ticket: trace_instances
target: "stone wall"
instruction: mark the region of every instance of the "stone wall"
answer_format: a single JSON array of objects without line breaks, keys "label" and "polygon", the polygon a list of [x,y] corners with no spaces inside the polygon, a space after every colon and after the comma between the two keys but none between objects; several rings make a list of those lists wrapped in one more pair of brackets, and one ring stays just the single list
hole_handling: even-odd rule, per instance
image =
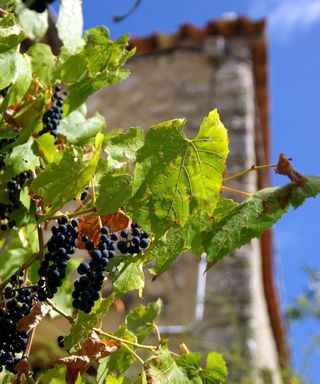
[{"label": "stone wall", "polygon": [[[106,117],[109,129],[121,127],[126,129],[132,126],[141,126],[145,129],[162,121],[185,116],[188,120],[186,133],[190,138],[195,134],[203,118],[213,108],[218,107],[222,121],[229,130],[230,142],[230,155],[228,161],[228,176],[255,164],[255,108],[254,79],[252,71],[250,50],[245,39],[233,39],[226,42],[210,36],[204,42],[184,41],[175,49],[168,51],[160,51],[133,58],[129,64],[132,74],[130,78],[118,86],[98,92],[89,102],[89,112],[99,111]],[[199,274],[199,259],[189,254],[180,256],[167,273],[151,283],[148,279],[143,301],[151,301],[160,296],[164,301],[165,307],[160,323],[173,339],[186,341],[191,350],[233,352],[227,356],[230,363],[230,377],[228,382],[239,383],[246,377],[249,369],[255,373],[262,368],[268,368],[272,373],[272,383],[279,383],[278,358],[270,324],[264,294],[261,272],[261,255],[258,241],[254,241],[220,262],[205,275]],[[230,183],[230,187],[250,192],[255,192],[257,183],[255,174],[251,173]],[[128,309],[137,303],[131,294],[125,299]],[[201,287],[205,288],[203,298]],[[253,382],[259,382],[256,375]]]}]

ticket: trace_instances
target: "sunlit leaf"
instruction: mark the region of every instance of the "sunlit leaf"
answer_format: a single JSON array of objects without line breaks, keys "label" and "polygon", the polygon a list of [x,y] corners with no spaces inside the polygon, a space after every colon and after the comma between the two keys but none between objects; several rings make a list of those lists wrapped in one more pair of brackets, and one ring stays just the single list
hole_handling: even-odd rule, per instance
[{"label": "sunlit leaf", "polygon": [[200,209],[210,215],[214,212],[222,187],[222,182],[228,150],[228,141],[227,132],[220,120],[216,110],[210,113],[208,117],[203,120],[198,133],[193,140],[187,138],[183,132],[184,120],[172,120],[151,128],[147,134],[145,145],[139,150],[134,174],[132,206],[129,210],[135,221],[144,223],[147,230],[151,229],[156,233],[163,233],[172,224],[184,225],[194,210]]}]

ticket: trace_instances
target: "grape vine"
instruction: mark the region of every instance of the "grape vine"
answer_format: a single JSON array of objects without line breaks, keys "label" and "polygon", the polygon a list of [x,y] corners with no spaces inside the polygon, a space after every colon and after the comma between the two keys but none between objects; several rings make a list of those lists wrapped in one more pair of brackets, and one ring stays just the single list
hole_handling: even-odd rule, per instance
[{"label": "grape vine", "polygon": [[[183,251],[192,250],[196,256],[207,254],[208,268],[231,252],[259,236],[277,222],[290,206],[297,208],[307,199],[320,193],[320,177],[304,176],[295,171],[285,156],[281,155],[277,164],[255,165],[234,175],[225,177],[229,141],[227,132],[216,110],[211,111],[203,120],[195,137],[189,140],[184,133],[185,119],[178,119],[164,122],[150,128],[146,135],[141,127],[105,134],[106,121],[99,113],[87,118],[84,103],[90,95],[102,88],[124,81],[130,75],[124,64],[135,52],[128,49],[128,36],[111,41],[107,27],[98,27],[82,33],[81,0],[62,0],[56,27],[62,46],[59,54],[54,54],[48,44],[38,42],[46,32],[43,20],[47,8],[53,1],[45,0],[1,1],[0,34],[0,66],[0,294],[0,382],[76,383],[90,382],[99,376],[99,383],[226,383],[227,367],[221,354],[209,352],[206,365],[201,364],[201,356],[183,346],[177,354],[161,336],[157,323],[162,307],[161,300],[132,309],[116,331],[104,330],[103,319],[126,292],[136,291],[143,296],[145,272],[149,269],[154,279],[162,274]],[[47,316],[49,312],[65,318],[70,325],[68,331],[53,338],[61,357],[54,360],[50,369],[35,369],[30,358],[31,347],[37,338],[37,326],[43,321],[50,321]],[[289,178],[289,183],[279,188],[267,188],[253,194],[233,189],[226,185],[230,180],[264,168],[274,168],[276,172]],[[242,195],[241,203],[220,196],[223,189]],[[140,366],[135,377],[128,368],[137,362]],[[151,334],[157,337],[154,345],[145,342]]]}]

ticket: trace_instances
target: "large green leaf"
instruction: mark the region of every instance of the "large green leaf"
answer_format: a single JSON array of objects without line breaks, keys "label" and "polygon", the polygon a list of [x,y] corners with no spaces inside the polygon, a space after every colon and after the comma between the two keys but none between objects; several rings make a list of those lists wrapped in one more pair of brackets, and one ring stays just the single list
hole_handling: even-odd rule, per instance
[{"label": "large green leaf", "polygon": [[143,262],[138,259],[137,261],[133,261],[128,263],[123,262],[120,266],[120,275],[115,280],[113,285],[118,297],[120,297],[125,293],[136,289],[139,290],[140,297],[145,284],[144,279],[143,266]]},{"label": "large green leaf", "polygon": [[33,153],[32,146],[34,141],[31,137],[27,142],[21,145],[16,146],[5,160],[6,168],[6,173],[5,173],[7,180],[27,170],[34,170],[39,164],[39,158]]},{"label": "large green leaf", "polygon": [[46,370],[38,379],[40,384],[65,384],[66,365],[59,365],[54,368]]},{"label": "large green leaf", "polygon": [[[109,374],[109,373],[113,373],[118,376],[122,374],[134,363],[134,359],[131,353],[124,347],[120,346],[117,351],[109,356],[106,366],[105,372]],[[131,342],[137,343],[137,337],[131,332],[127,329],[125,325],[121,325],[115,334],[115,336]],[[129,347],[132,348],[132,346]]]},{"label": "large green leaf", "polygon": [[130,311],[125,320],[125,324],[128,330],[135,334],[139,343],[141,343],[150,335],[154,328],[154,322],[159,316],[162,309],[162,302],[159,298],[155,303],[149,303],[147,306],[141,305],[137,307]]},{"label": "large green leaf", "polygon": [[184,230],[180,227],[173,227],[168,230],[160,239],[156,240],[154,246],[148,251],[152,256],[156,263],[150,270],[151,273],[155,275],[159,275],[166,271],[174,260],[184,251],[190,248],[190,244],[186,242]]},{"label": "large green leaf", "polygon": [[38,43],[33,45],[28,49],[27,53],[31,58],[31,62],[32,70],[33,74],[39,78],[42,82],[47,83],[49,82],[54,83],[55,79],[54,72],[55,74],[57,63],[57,57],[53,54],[51,49],[49,45],[41,43]]},{"label": "large green leaf", "polygon": [[125,206],[130,199],[131,191],[132,179],[131,175],[125,174],[118,174],[114,175],[110,174],[106,174],[100,181],[99,195],[96,202],[97,209],[99,214],[102,215],[114,212],[121,208]]},{"label": "large green leaf", "polygon": [[198,354],[190,352],[181,356],[176,360],[176,364],[182,369],[189,379],[190,383],[195,384],[220,384],[225,382],[227,375],[227,369],[226,364],[223,358],[220,354],[214,352],[210,353],[207,357],[207,364],[205,368],[202,368],[200,364],[201,362],[201,356]]},{"label": "large green leaf", "polygon": [[52,163],[33,181],[32,188],[35,193],[43,199],[43,206],[47,215],[42,217],[42,221],[49,215],[62,208],[64,204],[73,199],[77,194],[81,193],[90,182],[94,175],[98,163],[102,142],[103,135],[99,133],[96,137],[96,147],[89,161],[85,161],[83,150],[79,147],[73,147],[65,151],[61,160],[58,164]]},{"label": "large green leaf", "polygon": [[[134,52],[125,50],[128,43],[128,36],[124,36],[115,41],[110,41],[108,29],[104,27],[97,27],[86,32],[85,39],[86,43],[81,53],[77,55],[76,61],[87,64],[77,66],[78,77],[76,82],[72,82],[68,88],[69,96],[66,101],[66,105],[70,112],[76,109],[85,102],[90,95],[101,88],[105,86],[113,85],[127,78],[130,73],[126,70],[121,68],[126,61]],[[67,59],[62,68],[62,72],[67,79],[75,76],[69,73],[74,71],[73,60]]]},{"label": "large green leaf", "polygon": [[[207,231],[212,228],[213,219],[208,216],[204,211],[195,211],[189,218],[184,227],[172,226],[163,236],[154,239],[150,247],[148,248],[146,256],[150,255],[155,262],[155,265],[150,270],[151,274],[159,275],[165,272],[176,258],[185,251],[191,249],[196,256],[200,256],[204,249],[201,233]],[[217,210],[220,205],[220,199],[217,205]]]},{"label": "large green leaf", "polygon": [[15,18],[12,14],[9,14],[4,17],[0,19],[0,53],[10,49],[14,48],[24,39],[24,35],[21,29],[17,24]]},{"label": "large green leaf", "polygon": [[48,13],[47,11],[40,13],[30,10],[23,4],[21,0],[15,0],[16,4],[15,12],[23,29],[24,32],[29,39],[33,40],[37,40],[43,37],[48,29]]},{"label": "large green leaf", "polygon": [[105,151],[108,157],[108,164],[110,168],[115,170],[123,168],[127,168],[134,163],[136,159],[137,151],[143,146],[144,142],[144,136],[143,129],[138,127],[129,128],[128,132],[122,132],[111,138],[105,148]]},{"label": "large green leaf", "polygon": [[35,144],[33,148],[36,154],[41,157],[48,163],[54,162],[58,162],[61,158],[62,157],[62,153],[58,151],[57,151],[56,147],[54,143],[54,137],[49,133],[44,133],[46,134],[40,136],[34,140]]},{"label": "large green leaf", "polygon": [[20,54],[14,49],[6,51],[0,54],[0,89],[3,89],[7,87],[13,80],[16,76],[18,69],[18,64],[19,56]]},{"label": "large green leaf", "polygon": [[108,312],[111,305],[114,299],[114,295],[111,295],[106,298],[100,298],[95,304],[92,310],[89,314],[83,313],[85,312],[80,312],[75,322],[64,339],[64,344],[66,349],[70,351],[74,349],[77,343],[81,340],[87,339],[91,332],[93,327],[97,326]]},{"label": "large green leaf", "polygon": [[80,50],[84,43],[82,37],[83,26],[82,7],[82,0],[62,0],[60,3],[60,9],[58,19],[56,25],[58,32],[59,38],[63,43],[65,51],[66,49],[69,53],[74,54]]},{"label": "large green leaf", "polygon": [[152,383],[154,382],[158,384],[189,384],[188,378],[182,369],[179,368],[168,350],[160,350],[157,356],[148,361],[145,365],[145,369],[148,380]]},{"label": "large green leaf", "polygon": [[97,112],[94,116],[88,119],[78,110],[71,113],[65,118],[61,122],[58,129],[59,134],[66,136],[68,142],[79,145],[87,142],[89,138],[94,137],[98,132],[102,132],[106,126],[105,118]]},{"label": "large green leaf", "polygon": [[143,223],[146,229],[151,229],[156,233],[163,233],[172,224],[184,225],[193,211],[200,209],[210,215],[214,212],[222,186],[222,181],[228,150],[228,142],[227,131],[220,121],[218,113],[215,109],[203,120],[198,133],[193,140],[189,139],[184,135],[183,128],[186,120],[172,120],[151,128],[148,132],[145,145],[139,150],[135,169],[133,187],[133,197],[130,211],[135,221]]},{"label": "large green leaf", "polygon": [[291,205],[296,208],[303,203],[306,198],[311,197],[315,197],[320,191],[320,177],[307,177],[305,183],[301,186],[291,183],[279,188],[267,188],[260,191],[240,204],[236,207],[232,209],[230,213],[214,224],[210,232],[205,237],[205,245],[209,266],[216,262],[226,255],[243,245],[248,243],[252,239],[256,237],[260,237],[264,231],[272,227],[272,225],[278,221]]},{"label": "large green leaf", "polygon": [[21,101],[21,100],[25,95],[29,89],[32,81],[32,77],[31,62],[29,57],[26,55],[17,54],[16,59],[16,74],[4,100],[3,105],[8,106],[13,105]]},{"label": "large green leaf", "polygon": [[8,245],[4,245],[4,247],[1,252],[0,261],[0,280],[4,280],[12,275],[26,260],[30,258],[32,254],[31,250],[28,246],[27,242],[21,238],[17,237],[9,241]]}]

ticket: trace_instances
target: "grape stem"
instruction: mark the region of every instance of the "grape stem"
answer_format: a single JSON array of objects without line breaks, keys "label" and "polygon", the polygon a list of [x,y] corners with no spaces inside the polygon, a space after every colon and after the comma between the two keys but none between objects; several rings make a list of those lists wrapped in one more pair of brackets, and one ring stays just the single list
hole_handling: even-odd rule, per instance
[{"label": "grape stem", "polygon": [[122,343],[122,346],[128,350],[142,365],[143,367],[145,363],[145,362],[139,355],[126,344],[124,343]]},{"label": "grape stem", "polygon": [[223,182],[226,182],[242,176],[252,171],[263,169],[273,168],[277,166],[277,164],[270,164],[268,165],[263,165],[259,166],[253,165],[249,168],[245,170],[239,172],[235,174],[223,179]]},{"label": "grape stem", "polygon": [[46,303],[51,306],[51,308],[59,314],[67,319],[70,323],[70,324],[74,324],[75,320],[61,309],[53,302],[49,299],[48,300],[47,298]]},{"label": "grape stem", "polygon": [[155,329],[157,337],[158,345],[160,345],[162,341],[162,340],[159,327],[153,322],[153,325]]},{"label": "grape stem", "polygon": [[[96,196],[94,182],[94,176],[91,181],[91,185],[92,195],[93,204],[95,207],[96,201]],[[100,230],[102,227],[102,223],[100,215],[98,215],[98,219]]]},{"label": "grape stem", "polygon": [[251,194],[246,192],[231,188],[224,186],[222,186],[222,189],[238,194],[248,197],[250,197],[253,195]]},{"label": "grape stem", "polygon": [[153,346],[147,345],[142,344],[129,341],[125,339],[120,338],[114,335],[108,333],[98,328],[93,328],[93,330],[97,333],[120,342],[122,343],[120,344],[128,344],[134,346],[138,348],[152,350],[157,350],[158,348],[157,346]]},{"label": "grape stem", "polygon": [[56,220],[62,217],[63,216],[67,215],[69,217],[67,218],[72,218],[86,214],[90,213],[94,213],[97,211],[96,208],[97,207],[89,207],[84,209],[70,213],[61,214],[52,216],[47,219],[48,221],[55,220]]}]

